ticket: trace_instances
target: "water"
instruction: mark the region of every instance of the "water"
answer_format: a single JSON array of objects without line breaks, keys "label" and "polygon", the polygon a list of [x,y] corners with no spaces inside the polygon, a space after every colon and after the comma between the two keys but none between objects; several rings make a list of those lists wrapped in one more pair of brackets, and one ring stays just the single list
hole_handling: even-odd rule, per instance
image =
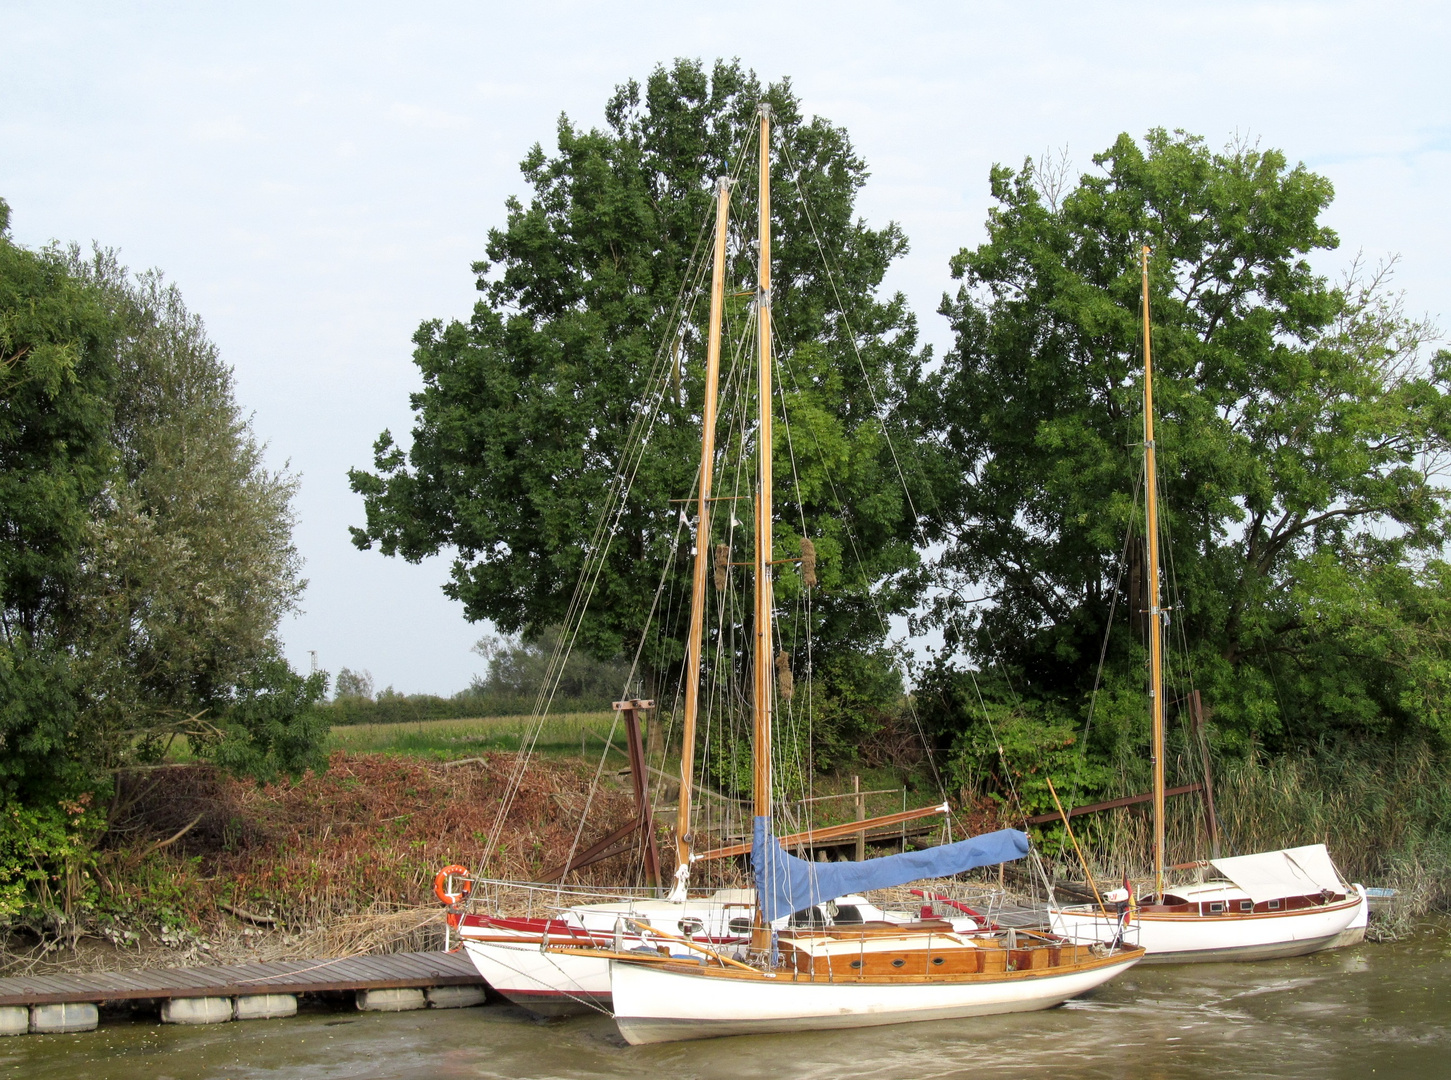
[{"label": "water", "polygon": [[1044,1013],[816,1034],[728,1039],[638,1048],[625,1046],[605,1016],[542,1024],[509,1007],[384,1014],[317,1012],[290,1019],[187,1028],[137,1021],[112,1023],[86,1035],[17,1037],[0,1041],[0,1076],[40,1080],[340,1080],[350,1078],[596,1078],[868,1078],[1024,1077],[1193,1080],[1200,1078],[1417,1078],[1451,1076],[1451,921],[1437,921],[1397,945],[1369,945],[1290,961],[1138,968],[1091,996]]}]

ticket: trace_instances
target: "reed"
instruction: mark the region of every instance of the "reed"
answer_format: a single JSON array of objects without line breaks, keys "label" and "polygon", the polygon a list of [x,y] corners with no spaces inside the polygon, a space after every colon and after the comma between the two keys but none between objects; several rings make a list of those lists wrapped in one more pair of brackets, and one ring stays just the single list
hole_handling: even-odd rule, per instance
[{"label": "reed", "polygon": [[[1228,855],[1324,842],[1345,876],[1364,885],[1396,888],[1400,896],[1378,932],[1390,936],[1402,933],[1419,914],[1451,905],[1451,784],[1446,783],[1444,759],[1424,744],[1321,746],[1309,753],[1271,757],[1263,754],[1219,760],[1215,765],[1215,792],[1222,853]],[[1074,828],[1097,876],[1146,881],[1150,874],[1151,825],[1147,803],[1074,819]],[[1203,802],[1191,794],[1168,802],[1166,851],[1169,863],[1189,863],[1211,855]],[[1078,877],[1061,857],[1057,860],[1065,876]],[[1191,878],[1193,872],[1179,872],[1171,880]]]}]

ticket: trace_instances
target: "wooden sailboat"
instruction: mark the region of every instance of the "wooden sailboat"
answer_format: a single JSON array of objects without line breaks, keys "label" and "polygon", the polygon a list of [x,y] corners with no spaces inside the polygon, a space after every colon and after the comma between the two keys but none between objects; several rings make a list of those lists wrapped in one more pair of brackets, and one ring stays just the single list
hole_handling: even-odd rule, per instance
[{"label": "wooden sailboat", "polygon": [[[726,889],[690,896],[690,866],[700,859],[723,858],[750,850],[750,846],[729,845],[697,853],[692,827],[692,799],[707,576],[710,569],[711,507],[731,184],[724,176],[717,185],[695,544],[683,715],[676,837],[677,868],[669,897],[636,897],[572,905],[543,917],[507,917],[485,911],[451,913],[450,920],[475,966],[492,987],[511,1000],[543,1015],[564,1015],[611,1007],[611,958],[621,955],[669,955],[696,961],[698,948],[729,949],[750,945],[757,904],[754,889]],[[814,900],[809,921],[819,926],[833,926],[843,911],[860,924],[895,925],[915,922],[916,914],[883,910],[847,890],[834,896],[835,906]],[[641,827],[650,828],[650,812],[643,788],[644,766],[636,713],[653,702],[617,702],[626,719]],[[852,823],[853,830],[894,823],[948,809],[941,806]],[[769,663],[757,666],[756,700],[770,694]],[[831,828],[807,832],[791,839],[807,843],[834,833]],[[629,831],[627,825],[595,845],[594,856],[610,851],[607,842]],[[766,519],[764,547],[758,538],[757,551],[769,550],[770,521]],[[757,611],[769,611],[769,604],[757,593]],[[763,656],[770,654],[768,622]],[[551,877],[564,877],[571,867],[567,865]],[[577,866],[593,854],[586,852],[573,862]],[[769,478],[767,474],[765,505],[769,505]],[[763,400],[771,400],[768,381]]]},{"label": "wooden sailboat", "polygon": [[1149,294],[1149,247],[1141,249],[1144,374],[1144,448],[1149,600],[1151,747],[1153,778],[1153,892],[1135,905],[1127,895],[1120,901],[1130,904],[1121,914],[1093,904],[1049,908],[1053,931],[1079,941],[1131,940],[1145,948],[1148,962],[1244,960],[1300,955],[1363,939],[1369,907],[1364,887],[1344,883],[1323,844],[1209,861],[1226,879],[1165,890],[1165,801],[1164,702],[1162,668],[1164,611],[1160,605],[1159,552]]},{"label": "wooden sailboat", "polygon": [[[944,922],[884,923],[793,930],[786,927],[793,913],[840,893],[888,886],[1019,858],[1027,851],[1027,836],[1011,829],[938,848],[855,863],[823,866],[787,855],[772,832],[772,400],[770,177],[770,111],[763,105],[759,117],[759,208],[757,425],[758,479],[756,488],[753,735],[755,916],[744,961],[712,949],[687,958],[614,953],[610,961],[615,1023],[629,1043],[638,1044],[752,1033],[854,1027],[1044,1009],[1103,983],[1139,961],[1143,950],[1121,944],[1075,945],[1054,936],[1017,931],[993,932]],[[683,848],[682,870],[688,874],[689,846]]]}]

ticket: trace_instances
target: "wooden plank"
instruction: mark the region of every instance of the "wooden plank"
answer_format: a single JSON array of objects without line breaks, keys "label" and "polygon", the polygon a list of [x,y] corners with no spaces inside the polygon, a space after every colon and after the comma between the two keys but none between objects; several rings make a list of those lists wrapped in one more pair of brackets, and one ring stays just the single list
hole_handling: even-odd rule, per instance
[{"label": "wooden plank", "polygon": [[[1153,797],[1153,793],[1149,792],[1072,808],[1066,813],[1070,818],[1077,815],[1124,807],[1150,801]],[[1164,793],[1165,797],[1171,797],[1199,791],[1203,789],[1203,783],[1195,783],[1168,789]],[[1025,822],[1031,825],[1044,824],[1062,820],[1057,812],[1028,817]]]},{"label": "wooden plank", "polygon": [[[778,837],[777,842],[784,848],[799,844],[809,844],[825,840],[854,835],[864,829],[873,829],[903,823],[924,817],[946,813],[949,807],[944,803],[935,806],[901,812],[833,826],[823,827]],[[749,853],[752,847],[751,841],[710,850],[700,854],[697,858],[701,860],[720,858]]]}]

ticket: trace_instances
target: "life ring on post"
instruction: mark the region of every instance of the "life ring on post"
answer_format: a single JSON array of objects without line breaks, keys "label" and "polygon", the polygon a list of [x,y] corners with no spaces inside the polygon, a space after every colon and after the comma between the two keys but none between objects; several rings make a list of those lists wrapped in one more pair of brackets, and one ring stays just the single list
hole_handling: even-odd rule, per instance
[{"label": "life ring on post", "polygon": [[[472,881],[467,878],[468,872],[466,867],[455,864],[444,867],[439,871],[435,878],[433,887],[435,894],[442,903],[451,907],[468,897],[472,888]],[[451,893],[447,891],[449,877],[457,875],[463,879],[458,883],[459,892]]]}]

